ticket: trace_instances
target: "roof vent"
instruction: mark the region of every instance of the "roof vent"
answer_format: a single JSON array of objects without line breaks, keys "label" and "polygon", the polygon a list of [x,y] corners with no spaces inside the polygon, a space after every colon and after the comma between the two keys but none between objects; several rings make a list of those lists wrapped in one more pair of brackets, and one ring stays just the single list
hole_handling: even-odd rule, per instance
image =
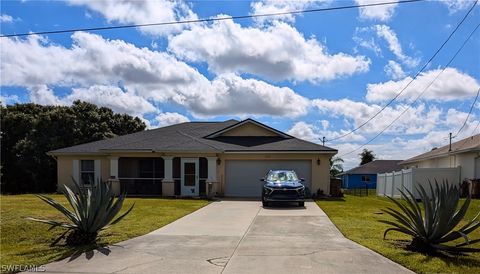
[{"label": "roof vent", "polygon": [[434,147],[430,150],[432,151],[437,149],[439,147]]}]

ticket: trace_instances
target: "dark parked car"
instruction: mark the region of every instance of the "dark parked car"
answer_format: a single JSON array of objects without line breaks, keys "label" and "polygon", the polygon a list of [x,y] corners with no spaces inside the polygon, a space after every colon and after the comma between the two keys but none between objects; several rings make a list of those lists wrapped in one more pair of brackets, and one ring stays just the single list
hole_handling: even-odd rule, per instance
[{"label": "dark parked car", "polygon": [[268,206],[270,202],[298,202],[299,206],[303,207],[305,199],[305,187],[303,183],[305,179],[299,179],[295,171],[291,170],[270,170],[264,179],[261,179],[264,183],[262,191],[262,202],[263,206]]}]

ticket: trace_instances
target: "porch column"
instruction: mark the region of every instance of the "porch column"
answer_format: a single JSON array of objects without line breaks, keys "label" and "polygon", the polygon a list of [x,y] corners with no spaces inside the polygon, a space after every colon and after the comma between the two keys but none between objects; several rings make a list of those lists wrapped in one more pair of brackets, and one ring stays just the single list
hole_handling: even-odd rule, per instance
[{"label": "porch column", "polygon": [[111,184],[112,190],[115,195],[120,195],[121,191],[120,180],[119,182],[118,175],[118,161],[119,157],[109,157],[110,161],[110,176],[108,180],[107,178],[107,182]]},{"label": "porch column", "polygon": [[211,182],[213,183],[217,182],[217,165],[216,160],[217,162],[217,157],[206,157],[208,162],[208,177],[206,181],[207,183]]},{"label": "porch column", "polygon": [[173,167],[173,157],[171,156],[162,156],[162,157],[164,161],[164,178],[162,181],[162,195],[165,196],[174,196],[175,193],[174,190]]},{"label": "porch column", "polygon": [[119,157],[110,157],[110,178],[114,179],[118,179],[118,161]]},{"label": "porch column", "polygon": [[215,194],[217,191],[217,182],[218,184],[217,175],[217,157],[206,157],[208,162],[208,177],[206,181],[207,185],[206,193],[207,191],[207,197],[212,198]]}]

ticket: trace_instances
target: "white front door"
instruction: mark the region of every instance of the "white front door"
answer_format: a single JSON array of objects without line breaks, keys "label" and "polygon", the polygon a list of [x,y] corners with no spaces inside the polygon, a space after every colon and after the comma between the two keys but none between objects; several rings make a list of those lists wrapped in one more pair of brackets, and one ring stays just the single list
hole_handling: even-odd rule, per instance
[{"label": "white front door", "polygon": [[199,196],[199,158],[181,158],[181,192],[182,196]]}]

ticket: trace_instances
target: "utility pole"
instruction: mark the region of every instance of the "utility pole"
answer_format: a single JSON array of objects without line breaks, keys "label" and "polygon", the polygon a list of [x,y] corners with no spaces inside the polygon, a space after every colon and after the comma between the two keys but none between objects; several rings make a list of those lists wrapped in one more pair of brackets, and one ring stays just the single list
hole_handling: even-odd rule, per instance
[{"label": "utility pole", "polygon": [[326,145],[325,144],[325,136],[323,136],[322,141],[322,146]]},{"label": "utility pole", "polygon": [[452,151],[451,145],[452,143],[452,134],[450,131],[449,136],[449,152]]}]

